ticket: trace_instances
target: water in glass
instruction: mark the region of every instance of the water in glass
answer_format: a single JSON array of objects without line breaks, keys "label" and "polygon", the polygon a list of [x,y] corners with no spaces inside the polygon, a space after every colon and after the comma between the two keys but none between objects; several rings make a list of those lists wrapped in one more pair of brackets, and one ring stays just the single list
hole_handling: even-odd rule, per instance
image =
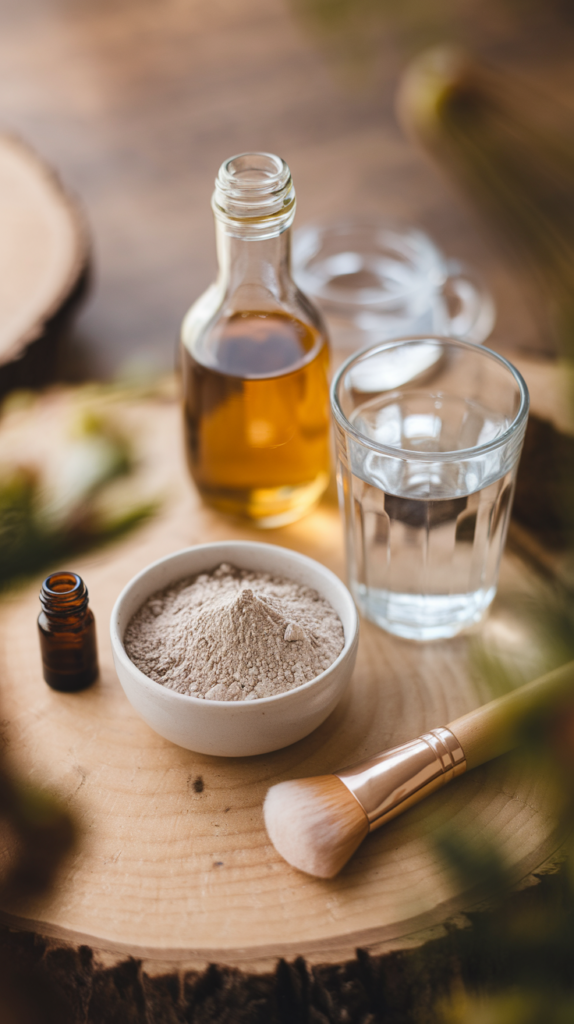
[{"label": "water in glass", "polygon": [[[469,449],[487,445],[509,427],[508,416],[495,413],[476,401],[458,396],[413,389],[373,397],[356,406],[349,421],[366,438],[398,450],[396,458],[352,441],[348,447],[350,458],[339,463],[339,485],[345,513],[349,574],[356,600],[367,617],[400,636],[422,640],[453,635],[462,627],[480,618],[494,596],[510,508],[515,472],[503,464],[500,448],[484,452],[479,458],[465,456]],[[415,452],[457,453],[451,461],[416,461]]]}]

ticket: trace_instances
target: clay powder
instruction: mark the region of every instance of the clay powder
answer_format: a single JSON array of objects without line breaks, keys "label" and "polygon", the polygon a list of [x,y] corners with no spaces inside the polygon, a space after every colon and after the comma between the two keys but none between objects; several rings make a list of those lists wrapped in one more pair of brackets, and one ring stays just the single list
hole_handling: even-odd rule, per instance
[{"label": "clay powder", "polygon": [[332,606],[313,589],[288,579],[236,568],[223,563],[215,570],[180,582],[152,595],[131,619],[124,637],[126,651],[135,665],[153,680],[178,692],[212,700],[249,700],[270,696],[293,689],[314,678],[331,665],[344,647],[344,633],[341,621]]}]

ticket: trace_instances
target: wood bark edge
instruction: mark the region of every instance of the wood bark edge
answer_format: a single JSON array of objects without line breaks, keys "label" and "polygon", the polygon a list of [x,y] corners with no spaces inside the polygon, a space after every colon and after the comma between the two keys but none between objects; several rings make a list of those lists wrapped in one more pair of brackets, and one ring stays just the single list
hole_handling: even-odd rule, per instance
[{"label": "wood bark edge", "polygon": [[6,152],[25,162],[43,186],[46,195],[59,209],[62,221],[66,223],[70,237],[69,251],[62,263],[62,272],[52,294],[39,311],[31,312],[29,322],[21,333],[8,340],[0,353],[0,395],[15,387],[38,386],[53,376],[53,364],[59,342],[72,314],[86,294],[89,281],[90,247],[88,228],[80,203],[63,185],[57,173],[26,143],[15,134],[0,134],[0,161]]}]

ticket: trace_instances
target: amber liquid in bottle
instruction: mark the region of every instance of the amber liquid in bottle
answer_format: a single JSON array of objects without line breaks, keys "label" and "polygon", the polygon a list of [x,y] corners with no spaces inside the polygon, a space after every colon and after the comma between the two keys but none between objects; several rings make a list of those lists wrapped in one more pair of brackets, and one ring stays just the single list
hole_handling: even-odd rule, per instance
[{"label": "amber liquid in bottle", "polygon": [[236,313],[216,325],[210,333],[207,354],[203,362],[201,342],[192,354],[184,345],[182,349],[186,449],[190,472],[205,500],[223,512],[249,517],[263,526],[277,526],[300,517],[323,493],[329,477],[329,402],[327,378],[328,347],[326,339],[318,330],[283,312],[248,311]]},{"label": "amber liquid in bottle", "polygon": [[52,574],[44,580],[40,594],[41,611],[38,620],[38,626],[44,678],[51,688],[63,692],[77,692],[90,686],[98,677],[98,664],[94,615],[88,605],[88,592],[84,582],[76,573],[60,571]]}]

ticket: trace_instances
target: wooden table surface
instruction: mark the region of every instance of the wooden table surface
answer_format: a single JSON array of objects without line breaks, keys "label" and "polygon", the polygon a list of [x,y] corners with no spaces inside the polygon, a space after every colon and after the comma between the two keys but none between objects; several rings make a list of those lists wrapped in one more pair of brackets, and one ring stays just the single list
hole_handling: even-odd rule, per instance
[{"label": "wooden table surface", "polygon": [[[500,315],[493,343],[500,348],[539,348],[545,345],[502,254],[481,236],[480,228],[445,182],[403,138],[394,120],[392,97],[401,62],[398,47],[383,43],[373,83],[361,89],[345,82],[283,0],[102,0],[3,0],[1,15],[0,48],[0,127],[21,135],[54,165],[85,206],[93,234],[96,272],[93,297],[80,321],[68,372],[108,373],[132,357],[171,366],[181,315],[214,276],[215,260],[210,196],[217,167],[227,155],[253,148],[279,152],[292,167],[299,199],[298,224],[320,217],[372,212],[423,225],[449,255],[468,259],[480,269],[495,292]],[[514,62],[562,94],[573,93],[574,68],[557,46],[546,48],[546,56],[515,37],[511,46]]]},{"label": "wooden table surface", "polygon": [[[311,878],[288,866],[270,845],[260,811],[267,788],[282,779],[323,774],[444,724],[491,699],[492,689],[476,668],[476,645],[486,632],[528,680],[543,671],[533,629],[515,596],[540,599],[545,585],[522,560],[509,552],[504,556],[500,591],[488,621],[471,635],[425,645],[410,644],[362,621],[357,663],[349,691],[328,720],[313,734],[290,747],[255,758],[216,758],[193,753],[162,739],[140,719],[123,694],[113,666],[108,627],[112,607],[123,586],[148,563],[185,546],[224,539],[263,539],[310,555],[344,576],[342,529],[335,503],[328,498],[304,520],[265,535],[229,520],[203,506],[187,478],[182,449],[178,403],[162,399],[113,403],[105,408],[138,438],[140,484],[163,498],[161,512],[147,524],[110,546],[74,559],[73,567],[86,580],[98,626],[101,678],[90,690],[72,695],[53,692],[43,683],[36,631],[38,579],[0,599],[0,689],[3,742],[10,762],[21,776],[57,792],[74,817],[81,838],[49,894],[0,907],[0,920],[77,947],[83,944],[120,960],[129,955],[168,968],[202,968],[210,962],[238,966],[249,972],[272,970],[277,957],[303,955],[310,963],[342,963],[353,957],[356,946],[378,953],[410,947],[444,932],[444,923],[476,906],[481,894],[449,872],[436,846],[442,833],[461,835],[476,848],[495,841],[514,883],[522,883],[560,847],[547,780],[517,761],[504,758],[476,770],[371,836],[337,878],[328,881]],[[0,459],[16,452],[25,463],[36,457],[49,464],[83,394],[43,395],[32,409],[14,409],[2,423]],[[0,842],[0,868],[11,857],[10,843]]]}]

